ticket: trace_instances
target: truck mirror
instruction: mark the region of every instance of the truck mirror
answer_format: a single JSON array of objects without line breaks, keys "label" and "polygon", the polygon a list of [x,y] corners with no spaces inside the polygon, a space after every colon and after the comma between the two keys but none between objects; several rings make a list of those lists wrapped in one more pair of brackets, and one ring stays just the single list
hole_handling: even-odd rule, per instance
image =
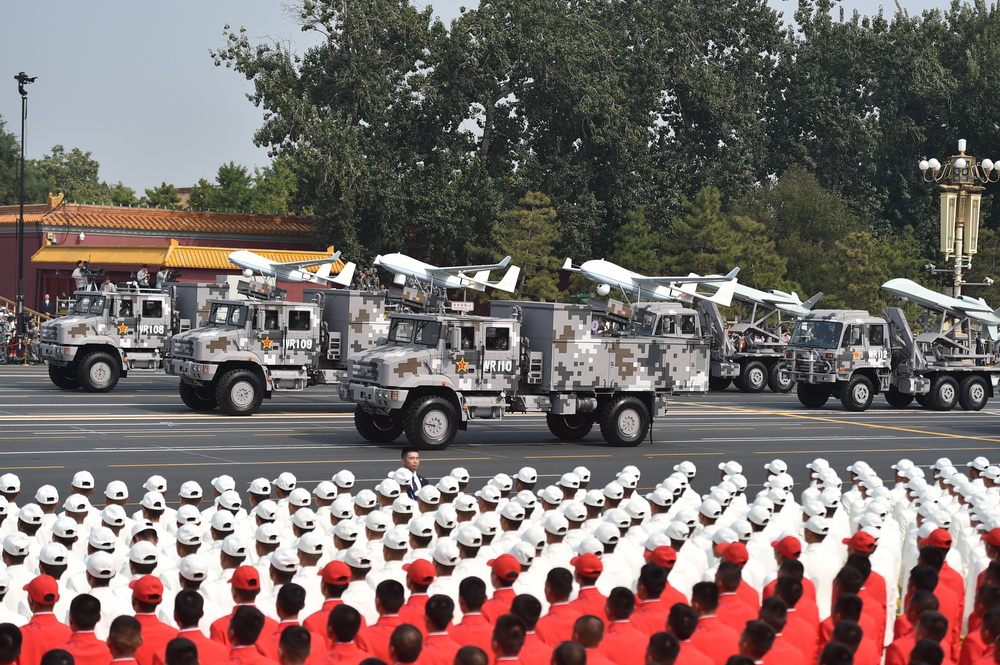
[{"label": "truck mirror", "polygon": [[376,345],[385,345],[388,341],[386,337],[382,336],[383,337],[379,337],[376,341]]},{"label": "truck mirror", "polygon": [[447,349],[460,349],[462,345],[461,342],[461,337],[462,331],[458,326],[449,328],[449,332],[447,344]]}]

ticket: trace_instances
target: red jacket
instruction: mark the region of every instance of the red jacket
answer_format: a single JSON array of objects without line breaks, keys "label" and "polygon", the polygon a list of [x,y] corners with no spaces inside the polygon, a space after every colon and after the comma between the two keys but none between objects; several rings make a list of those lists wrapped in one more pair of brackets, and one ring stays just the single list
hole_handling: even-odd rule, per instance
[{"label": "red jacket", "polygon": [[325,664],[343,663],[346,665],[353,665],[362,661],[367,658],[371,657],[370,653],[362,649],[353,641],[351,642],[337,642],[332,645],[322,661]]},{"label": "red jacket", "polygon": [[112,658],[110,651],[105,642],[98,639],[93,631],[83,631],[79,632],[73,632],[68,640],[60,646],[54,648],[64,649],[73,655],[75,665],[110,665]]},{"label": "red jacket", "polygon": [[[200,665],[214,665],[228,659],[230,654],[230,649],[219,643],[208,638],[197,628],[188,628],[178,631],[177,637],[183,637],[193,642],[196,646]],[[166,645],[163,645],[154,655],[153,661],[154,665],[163,665],[166,661]]]},{"label": "red jacket", "polygon": [[713,660],[701,652],[692,644],[690,640],[680,641],[680,649],[678,657],[675,662],[675,665],[713,665]]},{"label": "red jacket", "polygon": [[537,621],[535,631],[543,642],[554,648],[564,641],[571,640],[575,621],[582,615],[567,603],[555,603],[550,607],[549,612]]},{"label": "red jacket", "polygon": [[[228,634],[228,630],[232,617],[239,605],[233,607],[231,613],[218,619],[210,625],[210,638],[228,647],[234,646],[229,641]],[[262,635],[272,632],[277,628],[277,621],[265,615],[264,618],[264,626],[261,632]],[[243,658],[247,656],[242,654],[237,657]]]},{"label": "red jacket", "polygon": [[528,631],[525,636],[525,640],[518,657],[525,663],[533,664],[536,663],[546,664],[550,662],[553,649],[542,641],[534,631]]},{"label": "red jacket", "polygon": [[603,639],[600,644],[600,650],[603,655],[617,665],[631,665],[635,663],[643,663],[650,636],[639,630],[628,620],[620,620],[609,623]]},{"label": "red jacket", "polygon": [[730,656],[739,653],[739,634],[727,625],[718,617],[713,615],[700,617],[696,628],[690,639],[691,643],[701,652],[712,660],[715,665],[724,665]]},{"label": "red jacket", "polygon": [[395,628],[403,623],[399,615],[382,615],[377,622],[364,631],[359,633],[355,641],[359,648],[384,661],[390,662],[388,647],[390,637]]},{"label": "red jacket", "polygon": [[462,621],[458,624],[453,624],[447,631],[450,637],[461,646],[477,646],[483,649],[488,655],[492,655],[492,637],[493,627],[483,614],[477,613],[464,614]]},{"label": "red jacket", "polygon": [[578,611],[580,616],[587,615],[592,615],[600,618],[607,628],[607,619],[605,610],[605,606],[607,602],[607,597],[603,594],[594,586],[581,587],[577,598],[568,604],[574,611]]},{"label": "red jacket", "polygon": [[246,646],[237,646],[232,648],[229,658],[221,662],[222,665],[278,665],[276,662],[268,658],[259,652],[253,644]]},{"label": "red jacket", "polygon": [[490,624],[494,624],[499,616],[509,613],[513,600],[517,595],[512,587],[503,587],[495,590],[491,598],[484,603],[480,611]]},{"label": "red jacket", "polygon": [[145,613],[137,613],[135,617],[141,625],[142,643],[135,652],[135,659],[139,665],[153,665],[154,656],[161,648],[165,650],[167,643],[178,635],[178,630],[159,620],[155,614]]},{"label": "red jacket", "polygon": [[422,635],[426,636],[427,633],[425,621],[425,607],[430,597],[426,592],[412,594],[399,612],[401,623],[410,624],[419,629]]},{"label": "red jacket", "polygon": [[[276,629],[269,633],[262,632],[257,641],[256,646],[259,652],[274,661],[279,661],[278,646],[282,633],[288,626],[299,626],[298,622],[294,620],[287,620],[279,623]],[[310,632],[310,654],[306,661],[306,665],[319,665],[326,653],[325,640],[320,636]]]},{"label": "red jacket", "polygon": [[630,623],[638,630],[646,634],[647,638],[658,632],[665,631],[666,621],[672,606],[667,606],[660,598],[642,600],[630,617]]},{"label": "red jacket", "polygon": [[456,653],[462,647],[452,639],[447,633],[429,633],[425,636],[418,662],[419,665],[453,665]]},{"label": "red jacket", "polygon": [[29,623],[21,627],[22,641],[22,648],[18,661],[18,665],[39,665],[42,655],[56,645],[66,642],[71,638],[72,631],[68,626],[58,621],[52,612],[34,613]]},{"label": "red jacket", "polygon": [[734,630],[738,634],[742,632],[748,621],[756,620],[759,613],[745,603],[736,592],[731,593],[720,593],[719,598],[719,604],[716,610],[716,615],[721,621]]}]

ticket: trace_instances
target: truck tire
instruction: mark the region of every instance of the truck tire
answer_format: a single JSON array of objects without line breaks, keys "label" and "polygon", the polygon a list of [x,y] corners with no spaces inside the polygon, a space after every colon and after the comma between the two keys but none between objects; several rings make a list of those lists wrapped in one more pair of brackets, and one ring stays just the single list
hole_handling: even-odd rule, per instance
[{"label": "truck tire", "polygon": [[88,354],[79,362],[76,378],[81,387],[88,392],[109,392],[117,385],[120,375],[120,365],[117,359],[102,351],[96,351]]},{"label": "truck tire", "polygon": [[916,394],[915,399],[919,405],[925,408],[932,408],[931,397],[929,393],[927,394]]},{"label": "truck tire", "polygon": [[890,387],[885,394],[886,401],[891,406],[897,408],[905,408],[913,402],[914,396],[910,394],[903,393],[894,387]]},{"label": "truck tire", "polygon": [[357,431],[366,440],[375,443],[386,443],[391,442],[398,438],[403,430],[403,424],[401,418],[369,413],[359,406],[357,406],[354,415],[354,420]]},{"label": "truck tire", "polygon": [[829,393],[826,388],[814,384],[804,383],[797,383],[796,389],[798,398],[801,404],[807,408],[811,408],[815,409],[823,407],[827,402],[829,398]]},{"label": "truck tire", "polygon": [[183,403],[192,410],[198,412],[208,412],[214,410],[218,405],[215,390],[210,386],[197,386],[181,381],[179,384],[179,394]]},{"label": "truck tire", "polygon": [[989,388],[984,378],[978,375],[974,375],[963,378],[959,385],[959,403],[964,410],[979,411],[985,407],[989,398]]},{"label": "truck tire", "polygon": [[650,426],[650,416],[647,408],[640,400],[634,397],[623,397],[614,401],[606,403],[601,409],[599,417],[601,432],[606,442],[615,447],[633,447],[638,445],[646,436]]},{"label": "truck tire", "polygon": [[749,393],[758,393],[763,391],[767,387],[768,379],[768,371],[765,365],[759,361],[753,360],[742,366],[740,374],[735,380],[736,385],[741,391]]},{"label": "truck tire", "polygon": [[776,361],[769,366],[768,375],[768,386],[773,393],[788,393],[794,387],[795,383],[794,379],[791,373],[785,370],[783,361]]},{"label": "truck tire", "polygon": [[416,401],[407,410],[403,419],[403,427],[407,438],[410,443],[418,448],[425,450],[441,450],[447,448],[454,439],[457,429],[456,422],[458,417],[452,404],[446,398],[431,396],[427,396]]},{"label": "truck tire", "polygon": [[81,387],[77,377],[76,370],[73,366],[61,367],[50,365],[48,367],[48,374],[50,379],[54,385],[61,389],[68,390],[75,390]]},{"label": "truck tire", "polygon": [[712,391],[725,391],[732,383],[732,378],[727,378],[709,376],[709,389]]},{"label": "truck tire", "polygon": [[957,381],[952,376],[945,374],[940,374],[933,380],[929,396],[930,407],[934,410],[941,411],[950,411],[957,405],[959,393]]},{"label": "truck tire", "polygon": [[546,413],[546,423],[551,433],[558,438],[571,441],[577,441],[583,439],[589,434],[593,427],[595,420],[592,414],[575,415],[565,415]]},{"label": "truck tire", "polygon": [[841,400],[842,404],[847,411],[860,412],[867,410],[871,404],[874,396],[874,390],[869,378],[861,374],[855,374],[841,391]]},{"label": "truck tire", "polygon": [[220,410],[227,415],[236,416],[242,416],[251,415],[257,411],[263,400],[263,386],[261,380],[254,372],[244,369],[235,369],[224,374],[217,384],[215,394],[217,403]]}]

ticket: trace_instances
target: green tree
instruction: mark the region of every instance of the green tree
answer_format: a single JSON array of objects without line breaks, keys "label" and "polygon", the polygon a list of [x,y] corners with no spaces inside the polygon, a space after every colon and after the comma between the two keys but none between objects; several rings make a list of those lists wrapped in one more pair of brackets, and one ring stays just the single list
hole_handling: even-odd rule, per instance
[{"label": "green tree", "polygon": [[613,250],[608,259],[633,271],[649,275],[661,274],[662,268],[662,259],[660,254],[662,243],[662,235],[656,232],[650,223],[646,220],[645,209],[641,207],[628,212],[628,220],[621,226]]},{"label": "green tree", "polygon": [[830,296],[824,298],[824,306],[863,310],[878,314],[885,306],[898,306],[898,300],[880,289],[882,283],[896,277],[916,277],[921,264],[926,262],[920,255],[919,245],[911,227],[898,236],[881,239],[867,232],[855,231],[836,241],[834,253],[830,260],[831,270],[827,276]]},{"label": "green tree", "polygon": [[[7,131],[4,119],[0,115],[0,205],[10,205],[19,203],[19,178],[20,142],[15,134]],[[25,167],[25,203],[40,203],[45,201],[47,192],[51,190],[51,184],[41,176],[33,161],[27,160]]]},{"label": "green tree", "polygon": [[508,221],[501,231],[501,245],[512,258],[511,264],[521,267],[520,299],[555,301],[559,296],[559,260],[554,254],[554,246],[559,236],[559,227],[556,221],[556,213],[548,197],[538,192],[528,192],[510,212]]},{"label": "green tree", "polygon": [[139,199],[137,198],[133,189],[120,182],[109,189],[108,199],[111,204],[117,206],[134,206],[139,204]]},{"label": "green tree", "polygon": [[145,195],[140,201],[141,204],[149,207],[159,207],[166,208],[175,207],[180,204],[180,196],[175,186],[171,184],[163,183],[158,187],[149,189],[145,189]]},{"label": "green tree", "polygon": [[72,202],[91,203],[102,203],[108,200],[110,187],[99,179],[99,162],[93,159],[90,152],[83,152],[78,147],[68,151],[61,145],[57,145],[52,148],[51,153],[33,162],[32,167],[38,172],[40,179],[45,180],[53,192],[61,192],[65,194],[65,200]]}]

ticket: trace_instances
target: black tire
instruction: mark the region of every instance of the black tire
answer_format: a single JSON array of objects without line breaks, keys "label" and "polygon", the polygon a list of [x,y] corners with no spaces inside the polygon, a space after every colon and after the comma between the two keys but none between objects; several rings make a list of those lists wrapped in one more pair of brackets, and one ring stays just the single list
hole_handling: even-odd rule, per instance
[{"label": "black tire", "polygon": [[733,380],[730,378],[715,377],[711,376],[709,378],[709,389],[712,391],[724,391],[731,385]]},{"label": "black tire", "polygon": [[783,361],[776,361],[770,365],[768,372],[768,386],[772,392],[779,393],[789,393],[795,384],[794,378],[790,372],[786,371]]},{"label": "black tire", "polygon": [[930,394],[915,394],[915,399],[919,405],[925,408],[932,408],[931,399]]},{"label": "black tire", "polygon": [[179,384],[179,395],[185,405],[194,411],[199,412],[208,412],[217,408],[218,404],[216,394],[214,388],[210,386],[197,386],[181,381]]},{"label": "black tire", "polygon": [[433,396],[428,396],[415,401],[407,410],[403,418],[403,428],[409,442],[418,448],[425,450],[441,450],[447,448],[453,440],[457,431],[457,414],[451,403],[445,398]]},{"label": "black tire", "polygon": [[746,363],[742,366],[740,374],[735,380],[735,384],[741,391],[749,393],[758,393],[763,391],[767,387],[768,381],[768,368],[760,361],[753,360]]},{"label": "black tire", "polygon": [[936,376],[932,383],[929,398],[930,407],[934,410],[939,411],[950,411],[958,404],[959,392],[957,381],[952,376],[945,374],[941,374]]},{"label": "black tire", "polygon": [[649,429],[651,421],[647,407],[638,399],[634,397],[623,397],[607,403],[600,410],[599,418],[602,437],[613,447],[633,447],[639,445],[646,436]]},{"label": "black tire", "polygon": [[88,354],[79,362],[76,375],[79,384],[86,392],[101,393],[111,391],[118,383],[120,376],[120,362],[109,354],[102,351],[96,351]]},{"label": "black tire", "polygon": [[258,410],[262,402],[264,394],[263,382],[254,372],[244,369],[235,369],[224,374],[217,384],[215,394],[216,399],[219,409],[227,415],[236,416],[244,416],[251,415]]},{"label": "black tire", "polygon": [[964,410],[977,411],[982,410],[988,402],[989,398],[989,387],[985,379],[981,376],[973,375],[963,378],[959,384],[959,403]]},{"label": "black tire", "polygon": [[53,384],[59,388],[65,390],[75,390],[81,387],[76,375],[76,369],[72,366],[61,367],[50,365],[48,367],[48,375]]},{"label": "black tire", "polygon": [[583,439],[590,433],[595,422],[594,414],[563,415],[546,413],[546,423],[551,433],[558,438],[565,440],[576,441]]},{"label": "black tire", "polygon": [[797,383],[796,388],[797,396],[801,404],[807,408],[811,408],[815,409],[822,408],[827,402],[830,396],[829,392],[825,387],[806,383]]},{"label": "black tire", "polygon": [[874,390],[871,382],[869,378],[861,374],[855,374],[841,391],[841,400],[842,404],[847,411],[860,412],[867,410],[873,401],[874,395]]},{"label": "black tire", "polygon": [[357,431],[366,440],[375,443],[386,443],[391,442],[398,438],[403,430],[403,424],[401,418],[376,414],[370,414],[359,406],[357,406],[354,415],[354,420]]},{"label": "black tire", "polygon": [[915,395],[903,393],[894,387],[890,387],[888,391],[885,393],[885,397],[888,404],[896,408],[906,408],[912,403]]}]

